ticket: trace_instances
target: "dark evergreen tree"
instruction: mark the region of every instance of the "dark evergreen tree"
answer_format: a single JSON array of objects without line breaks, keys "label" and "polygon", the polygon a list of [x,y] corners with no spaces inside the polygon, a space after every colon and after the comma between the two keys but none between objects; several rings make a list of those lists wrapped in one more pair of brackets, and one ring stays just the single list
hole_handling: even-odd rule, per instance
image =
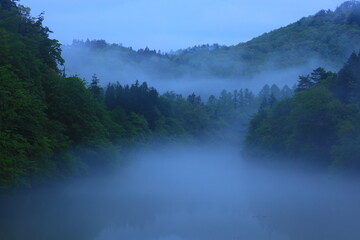
[{"label": "dark evergreen tree", "polygon": [[91,91],[95,98],[99,100],[100,101],[102,101],[103,97],[103,88],[99,85],[100,81],[98,77],[97,77],[95,73],[92,77],[92,78],[91,82],[89,86],[89,90]]},{"label": "dark evergreen tree", "polygon": [[191,103],[192,104],[201,104],[201,97],[196,95],[197,94],[193,93],[192,94],[188,96],[187,101]]},{"label": "dark evergreen tree", "polygon": [[263,88],[260,91],[258,95],[259,98],[261,99],[265,98],[269,98],[270,94],[271,94],[271,90],[269,85],[267,84],[265,84]]},{"label": "dark evergreen tree", "polygon": [[269,107],[273,107],[273,105],[277,102],[277,98],[275,97],[273,93],[272,93],[269,98],[268,101],[268,103]]},{"label": "dark evergreen tree", "polygon": [[324,68],[319,67],[319,68],[316,69],[311,72],[310,78],[314,85],[315,86],[317,86],[321,81],[326,79],[328,75]]},{"label": "dark evergreen tree", "polygon": [[289,88],[288,85],[285,85],[281,90],[281,92],[280,99],[289,98],[293,95],[293,93],[292,89]]},{"label": "dark evergreen tree", "polygon": [[336,95],[343,101],[347,103],[360,103],[360,54],[356,54],[354,51],[343,68],[339,72],[332,85],[332,88]]},{"label": "dark evergreen tree", "polygon": [[253,104],[255,96],[254,95],[249,89],[245,89],[244,92],[244,104],[245,106],[249,106]]},{"label": "dark evergreen tree", "polygon": [[299,76],[299,78],[297,86],[295,92],[300,92],[311,88],[314,87],[314,84],[311,79],[309,75],[305,76]]},{"label": "dark evergreen tree", "polygon": [[109,83],[106,89],[104,99],[106,108],[111,111],[112,110],[118,105],[116,95],[115,85]]},{"label": "dark evergreen tree", "polygon": [[237,97],[238,101],[238,105],[239,107],[243,107],[244,105],[244,93],[243,89],[240,89],[238,93],[238,99]]},{"label": "dark evergreen tree", "polygon": [[272,96],[276,98],[276,99],[280,99],[281,97],[281,91],[279,87],[275,84],[273,84],[270,89],[270,95],[274,95]]},{"label": "dark evergreen tree", "polygon": [[269,107],[269,103],[267,98],[265,96],[261,102],[259,109],[259,110],[263,110]]}]

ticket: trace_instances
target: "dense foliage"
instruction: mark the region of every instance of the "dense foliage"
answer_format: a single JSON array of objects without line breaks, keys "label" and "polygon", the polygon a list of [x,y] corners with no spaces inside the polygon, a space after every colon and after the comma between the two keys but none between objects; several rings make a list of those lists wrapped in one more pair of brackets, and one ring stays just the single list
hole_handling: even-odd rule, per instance
[{"label": "dense foliage", "polygon": [[57,67],[63,63],[59,42],[48,38],[50,30],[42,25],[43,17],[34,18],[30,16],[30,10],[10,0],[0,0],[0,7],[0,144],[0,190],[20,185],[28,185],[32,182],[50,178],[66,177],[93,165],[99,166],[108,164],[106,156],[112,152],[107,149],[119,142],[125,142],[135,137],[146,133],[148,126],[153,127],[153,122],[147,122],[142,115],[133,113],[124,114],[125,119],[120,119],[121,113],[119,109],[109,112],[104,107],[101,94],[95,80],[88,87],[85,81],[77,77],[66,77]]},{"label": "dense foliage", "polygon": [[360,153],[359,149],[360,137],[360,54],[353,53],[342,69],[337,73],[327,72],[321,68],[316,69],[309,75],[300,77],[295,97],[278,102],[273,107],[262,109],[251,121],[245,144],[247,155],[258,160],[278,161],[284,163],[300,163],[309,166],[324,169],[330,168],[338,170],[343,169],[354,171],[360,171]]},{"label": "dense foliage", "polygon": [[[119,83],[109,84],[104,92],[104,104],[115,122],[120,124],[125,122],[127,127],[123,127],[127,132],[128,135],[133,135],[132,132],[140,132],[144,136],[150,132],[154,135],[160,137],[172,137],[189,136],[193,138],[204,137],[208,137],[215,134],[219,137],[224,137],[222,131],[226,128],[248,122],[249,116],[260,106],[262,102],[272,97],[279,100],[293,95],[293,90],[286,86],[281,89],[275,84],[271,86],[265,85],[258,95],[256,95],[248,89],[235,90],[231,92],[223,90],[218,97],[211,95],[207,101],[203,102],[200,96],[195,95],[194,93],[185,98],[181,95],[171,92],[167,92],[161,95],[153,88],[147,86],[146,82],[140,84],[137,80],[136,83],[131,85],[122,85]],[[129,119],[129,117],[137,122],[133,127],[131,123],[126,123]]]},{"label": "dense foliage", "polygon": [[[152,139],[171,141],[181,138],[194,141],[215,136],[219,139],[224,139],[243,128],[250,116],[260,109],[251,123],[246,145],[257,158],[265,152],[271,156],[291,158],[308,159],[323,167],[350,168],[359,168],[357,146],[359,142],[360,64],[360,56],[354,53],[337,75],[319,68],[307,76],[301,76],[294,98],[292,88],[265,85],[259,93],[255,94],[248,89],[241,89],[230,92],[224,90],[217,96],[210,96],[206,102],[194,93],[185,97],[173,92],[161,94],[155,89],[137,81],[133,84],[110,83],[104,88],[95,74],[89,83],[76,76],[66,76],[61,55],[61,47],[58,41],[49,38],[50,30],[42,24],[44,16],[32,17],[29,9],[18,4],[13,0],[0,0],[0,191],[18,186],[28,186],[35,182],[49,179],[69,177],[87,170],[112,165],[115,158],[112,154],[121,152],[137,143],[145,143]],[[299,32],[301,27],[306,33],[313,26],[326,32],[316,33],[312,41],[306,44],[304,49],[315,46],[314,50],[338,64],[347,50],[355,47],[358,36],[358,2],[345,3],[334,12],[321,12],[313,16],[244,44],[230,48],[207,45],[168,55],[146,49],[137,51],[117,45],[110,45],[103,41],[75,42],[73,47],[64,48],[77,54],[85,48],[97,53],[96,60],[100,56],[107,58],[107,53],[115,54],[120,60],[109,65],[117,69],[118,63],[131,62],[138,64],[147,73],[160,74],[164,77],[180,76],[189,70],[198,74],[199,69],[218,76],[228,76],[239,73],[238,63],[259,66],[263,58],[259,51],[265,53],[277,49],[273,44],[280,44],[279,52],[294,51],[287,44],[300,44],[302,38],[298,37],[293,41],[287,41],[292,31]],[[345,49],[343,42],[333,38],[316,46],[317,34],[328,35],[335,29],[339,29],[337,36],[352,36]],[[238,50],[251,52],[251,57],[239,54]],[[211,62],[203,62],[204,57],[209,58]],[[293,64],[294,60],[281,61]],[[203,63],[207,66],[199,66],[196,62]],[[93,66],[82,61],[82,65]],[[224,62],[222,56],[230,60]],[[257,44],[265,46],[260,49]],[[92,60],[91,54],[87,60]]]},{"label": "dense foliage", "polygon": [[246,88],[232,92],[222,91],[219,97],[212,96],[204,103],[199,96],[192,94],[186,97],[170,92],[160,95],[157,90],[144,83],[136,82],[130,85],[123,85],[119,83],[113,83],[103,88],[98,77],[94,75],[89,83],[76,76],[67,77],[64,71],[59,70],[63,62],[60,45],[56,40],[49,39],[50,30],[42,25],[43,17],[30,17],[30,10],[10,0],[0,0],[0,141],[0,190],[9,189],[18,186],[32,185],[34,182],[57,178],[65,178],[89,169],[99,169],[113,164],[114,158],[112,154],[121,152],[139,142],[145,143],[151,139],[175,140],[180,138],[192,141],[213,135],[224,138],[223,129],[240,122],[245,122],[263,100],[268,98],[272,92],[279,97],[291,93],[291,89],[285,86],[281,91],[275,84],[271,88],[266,85],[260,95],[256,96]]}]

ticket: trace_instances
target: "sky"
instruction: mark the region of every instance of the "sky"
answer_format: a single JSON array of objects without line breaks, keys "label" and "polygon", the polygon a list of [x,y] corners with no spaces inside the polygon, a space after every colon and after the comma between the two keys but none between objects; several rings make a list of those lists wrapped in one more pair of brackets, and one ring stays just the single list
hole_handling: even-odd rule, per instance
[{"label": "sky", "polygon": [[285,26],[305,16],[312,15],[322,9],[334,9],[345,0],[271,0],[150,0],[28,0],[20,0],[20,4],[31,8],[33,17],[45,11],[45,19],[44,24],[54,32],[51,37],[57,39],[63,44],[71,44],[74,39],[82,40],[91,39],[103,39],[110,43],[116,43],[137,49],[147,47],[154,49],[164,51],[178,50],[196,45],[218,43],[222,45],[234,45],[248,40],[277,28]]}]

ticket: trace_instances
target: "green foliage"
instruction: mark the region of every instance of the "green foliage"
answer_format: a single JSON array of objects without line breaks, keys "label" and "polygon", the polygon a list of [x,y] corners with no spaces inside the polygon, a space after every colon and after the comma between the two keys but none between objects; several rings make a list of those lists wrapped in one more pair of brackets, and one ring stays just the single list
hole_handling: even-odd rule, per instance
[{"label": "green foliage", "polygon": [[[224,91],[218,99],[214,97],[212,102],[204,103],[199,96],[193,94],[185,98],[170,92],[161,96],[157,91],[146,84],[137,82],[131,85],[109,84],[105,90],[100,85],[100,80],[94,74],[89,85],[77,76],[68,77],[57,67],[63,63],[58,42],[48,38],[50,30],[42,25],[43,17],[34,18],[30,16],[30,10],[9,0],[1,0],[0,15],[0,181],[0,191],[17,187],[30,186],[39,181],[66,177],[113,165],[115,161],[114,153],[123,151],[137,143],[147,141],[152,138],[171,140],[182,138],[193,140],[208,136],[213,129],[224,126],[227,121],[237,119],[236,114],[230,114],[234,109],[248,111],[252,106],[256,106],[256,97],[248,90],[241,90],[234,95]],[[147,49],[137,51],[136,60],[140,62],[150,56],[158,56],[167,57]],[[97,51],[120,46],[108,46],[103,40],[89,43]]]},{"label": "green foliage", "polygon": [[360,54],[356,54],[355,52],[351,54],[349,59],[344,66],[339,72],[337,77],[332,84],[332,90],[334,91],[338,98],[347,103],[360,103],[360,94],[359,96],[360,88]]},{"label": "green foliage", "polygon": [[[294,97],[283,100],[271,107],[260,111],[251,121],[245,143],[246,154],[254,159],[263,160],[280,161],[284,163],[295,162],[322,169],[330,168],[336,170],[345,169],[349,171],[360,171],[360,153],[358,149],[360,128],[360,111],[358,98],[360,93],[357,89],[359,75],[357,71],[360,69],[359,55],[353,54],[342,70],[336,74],[317,69],[307,79],[312,82],[311,86],[297,92]],[[303,83],[304,79],[300,78],[299,83]]]},{"label": "green foliage", "polygon": [[[256,95],[246,88],[230,92],[223,90],[218,97],[212,96],[205,102],[194,93],[186,97],[170,92],[161,95],[145,82],[141,84],[137,81],[132,85],[109,84],[104,90],[95,74],[89,85],[77,76],[67,77],[59,68],[63,63],[60,45],[57,41],[49,38],[50,29],[43,26],[43,16],[31,17],[29,9],[9,0],[0,0],[0,190],[21,186],[31,186],[34,182],[57,178],[63,178],[89,170],[114,165],[114,153],[153,138],[171,140],[182,138],[193,140],[206,138],[215,133],[220,137],[226,137],[223,128],[234,126],[237,131],[257,109],[261,109],[251,122],[246,144],[256,154],[266,151],[270,155],[292,157],[299,156],[308,158],[322,166],[330,166],[334,168],[349,168],[360,165],[358,159],[359,127],[359,55],[354,54],[337,76],[320,68],[303,78],[312,84],[307,85],[292,98],[293,92],[288,86],[281,88],[267,85]],[[164,54],[145,48],[137,51],[117,45],[110,45],[103,41],[74,42],[72,50],[87,48],[98,57],[113,53],[130,63],[135,63],[148,72],[171,78],[199,69],[207,74],[221,76],[231,76],[247,74],[258,71],[270,57],[275,59],[274,65],[282,67],[307,61],[315,51],[335,65],[342,61],[343,54],[357,46],[360,33],[354,5],[345,5],[334,12],[322,12],[291,25],[234,47],[211,46],[207,45],[186,50],[173,55]],[[111,66],[118,67],[119,63],[115,62]],[[344,39],[347,45],[345,50]]]},{"label": "green foliage", "polygon": [[80,148],[91,147],[96,149],[107,145],[119,135],[122,129],[113,122],[100,103],[86,87],[83,81],[75,77],[68,78],[60,76],[58,65],[63,63],[60,46],[57,41],[47,38],[50,30],[42,25],[43,19],[41,15],[36,18],[30,17],[30,10],[9,0],[1,0],[0,13],[0,154],[0,190],[17,186],[29,185],[35,181],[51,178],[64,177],[75,172],[84,167],[83,161],[71,153]]}]

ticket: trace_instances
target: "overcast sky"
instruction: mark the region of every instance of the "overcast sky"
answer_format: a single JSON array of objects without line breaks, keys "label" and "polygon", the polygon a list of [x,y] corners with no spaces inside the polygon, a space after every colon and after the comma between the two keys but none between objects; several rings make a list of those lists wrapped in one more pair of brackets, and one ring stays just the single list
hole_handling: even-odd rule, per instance
[{"label": "overcast sky", "polygon": [[230,45],[249,40],[265,32],[284,26],[297,20],[304,16],[311,15],[322,9],[334,9],[344,1],[342,0],[254,0],[113,0],[21,0],[20,3],[31,8],[33,16],[45,11],[45,24],[55,33],[51,36],[64,44],[70,44],[73,39],[104,39],[111,43],[121,43],[125,46],[131,46],[137,49],[147,46],[153,49],[159,49],[163,51],[175,50],[205,43],[216,43]]}]

